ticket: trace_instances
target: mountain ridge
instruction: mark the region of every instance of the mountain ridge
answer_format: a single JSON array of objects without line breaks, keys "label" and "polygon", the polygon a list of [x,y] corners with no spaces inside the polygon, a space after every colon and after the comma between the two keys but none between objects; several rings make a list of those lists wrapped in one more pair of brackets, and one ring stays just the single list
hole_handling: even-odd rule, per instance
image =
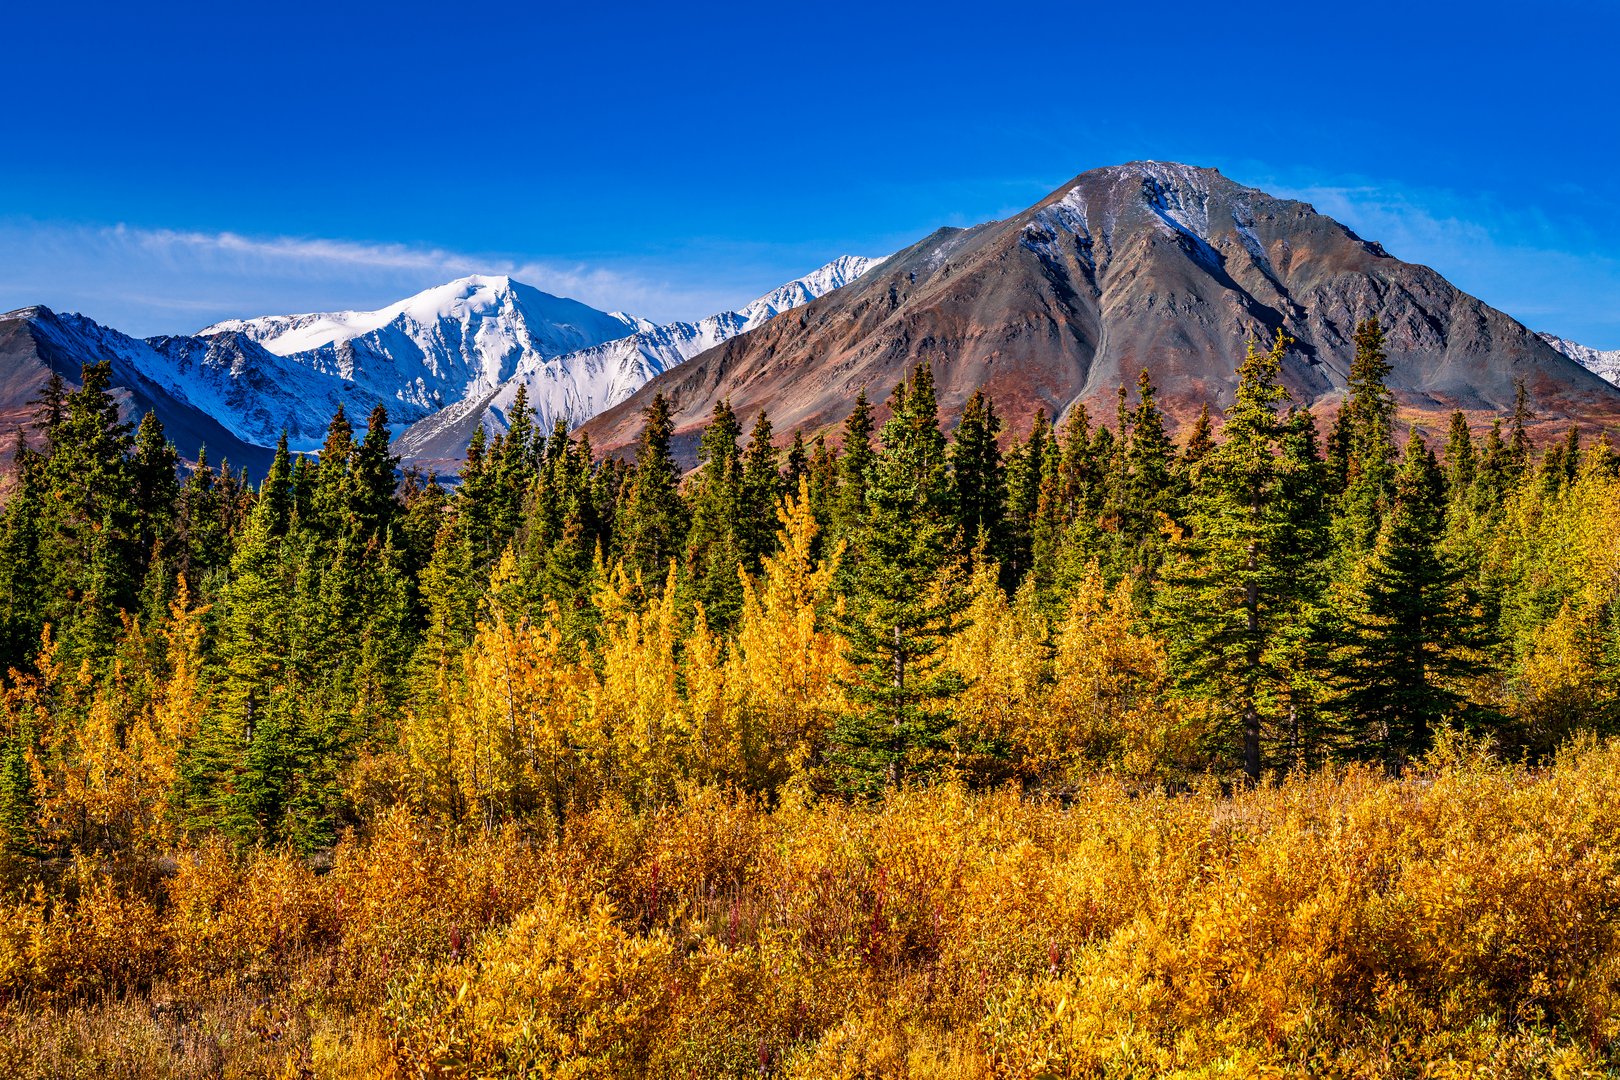
[{"label": "mountain ridge", "polygon": [[679,321],[645,328],[628,336],[556,357],[525,360],[505,383],[480,396],[471,396],[415,423],[396,441],[396,451],[407,459],[453,468],[479,426],[492,433],[506,430],[506,416],[521,385],[541,430],[549,430],[559,418],[572,426],[625,399],[651,378],[720,343],[761,326],[777,316],[844,286],[883,261],[879,259],[845,255],[778,287],[734,311],[717,313],[692,323]]},{"label": "mountain ridge", "polygon": [[1082,401],[1096,415],[1110,415],[1117,391],[1148,369],[1173,420],[1190,418],[1206,400],[1219,409],[1229,403],[1245,340],[1282,331],[1294,339],[1282,380],[1300,404],[1331,410],[1344,392],[1356,321],[1379,314],[1389,339],[1392,389],[1413,418],[1459,408],[1482,417],[1511,409],[1515,381],[1522,376],[1537,408],[1552,417],[1608,420],[1620,417],[1620,393],[1503,313],[1455,288],[1433,269],[1404,261],[1306,204],[1237,184],[1214,170],[1173,163],[1137,162],[1084,172],[1018,215],[966,229],[936,231],[846,288],[668,371],[582,427],[599,449],[622,454],[634,442],[642,406],[659,391],[671,400],[679,442],[688,443],[721,396],[742,416],[766,407],[780,438],[837,424],[862,386],[877,403],[918,361],[933,363],[943,416],[951,418],[974,390],[985,388],[1012,429],[1023,430],[1036,409],[1058,416]]}]

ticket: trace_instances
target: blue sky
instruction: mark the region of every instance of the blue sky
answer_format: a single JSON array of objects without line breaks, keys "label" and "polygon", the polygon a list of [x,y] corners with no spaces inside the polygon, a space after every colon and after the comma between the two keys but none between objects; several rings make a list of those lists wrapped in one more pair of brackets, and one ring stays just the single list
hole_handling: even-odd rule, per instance
[{"label": "blue sky", "polygon": [[1426,264],[1529,324],[1605,348],[1620,348],[1620,5],[1613,2],[1307,5],[1021,3],[885,5],[394,4],[369,7],[326,4],[19,5],[7,14],[0,92],[7,119],[0,150],[0,309],[45,302],[142,334],[188,330],[228,315],[379,305],[468,271],[508,272],[542,288],[655,318],[698,316],[734,305],[841,253],[885,254],[944,224],[967,225],[1016,212],[1086,168],[1145,157],[1215,166],[1239,181],[1309,200],[1401,257]]}]

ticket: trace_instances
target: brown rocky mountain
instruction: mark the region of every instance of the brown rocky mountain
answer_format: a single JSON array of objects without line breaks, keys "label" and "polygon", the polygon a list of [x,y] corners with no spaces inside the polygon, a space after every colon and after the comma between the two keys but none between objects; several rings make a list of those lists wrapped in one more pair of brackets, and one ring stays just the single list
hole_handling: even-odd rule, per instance
[{"label": "brown rocky mountain", "polygon": [[31,431],[37,401],[53,373],[61,375],[71,388],[80,385],[82,365],[106,360],[111,362],[114,390],[124,419],[135,425],[147,411],[154,411],[184,458],[194,461],[203,446],[215,466],[225,460],[261,476],[273,453],[269,448],[246,443],[203,410],[174,396],[169,390],[152,380],[130,359],[133,352],[147,345],[74,314],[59,314],[38,306],[0,314],[0,494],[9,487],[16,431],[28,430],[34,442],[38,434]]},{"label": "brown rocky mountain", "polygon": [[1149,370],[1172,417],[1186,419],[1207,400],[1221,407],[1232,400],[1235,367],[1250,336],[1269,339],[1279,327],[1295,340],[1283,377],[1296,401],[1330,412],[1343,395],[1356,321],[1377,314],[1387,332],[1393,387],[1408,419],[1429,426],[1457,407],[1481,420],[1511,410],[1517,380],[1524,379],[1534,409],[1546,424],[1620,422],[1620,391],[1555,350],[1516,320],[1455,288],[1433,269],[1401,261],[1312,207],[1239,185],[1212,169],[1150,161],[1088,171],[1018,216],[968,229],[941,229],[843,288],[655,377],[631,398],[582,426],[599,450],[622,453],[636,441],[643,407],[660,391],[673,403],[680,449],[687,457],[716,400],[727,396],[741,417],[767,409],[780,436],[825,428],[845,418],[860,387],[878,404],[919,360],[932,363],[944,415],[951,419],[974,389],[985,388],[1013,430],[1024,431],[1037,408],[1059,416],[1079,400],[1110,418],[1117,389]]}]

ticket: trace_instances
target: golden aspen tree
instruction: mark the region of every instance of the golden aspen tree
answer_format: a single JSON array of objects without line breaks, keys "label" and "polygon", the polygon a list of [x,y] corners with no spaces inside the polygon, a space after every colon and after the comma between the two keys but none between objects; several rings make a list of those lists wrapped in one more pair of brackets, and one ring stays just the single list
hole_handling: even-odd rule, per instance
[{"label": "golden aspen tree", "polygon": [[743,572],[743,609],[726,669],[732,733],[741,780],[756,788],[770,788],[804,766],[830,726],[841,701],[840,678],[849,674],[836,637],[825,625],[833,599],[833,582],[843,549],[841,541],[819,562],[812,557],[818,532],[805,479],[801,478],[799,492],[779,505],[778,553],[764,558],[759,579]]},{"label": "golden aspen tree", "polygon": [[1053,669],[1054,681],[1045,709],[1024,712],[1026,727],[1021,741],[1037,772],[1051,779],[1070,776],[1086,761],[1109,765],[1131,780],[1150,783],[1183,777],[1206,766],[1204,741],[1210,720],[1207,707],[1170,696],[1167,657],[1162,641],[1134,629],[1138,618],[1128,579],[1109,591],[1096,564],[1092,565],[1077,587],[1057,634]]},{"label": "golden aspen tree", "polygon": [[[968,679],[968,686],[955,704],[960,729],[958,742],[968,756],[967,768],[992,767],[994,755],[973,753],[976,747],[1003,750],[1013,749],[1028,718],[1042,714],[1044,687],[1050,671],[1049,627],[1038,606],[1033,583],[1028,583],[1010,601],[999,583],[1000,567],[988,559],[976,559],[969,586],[973,599],[965,614],[967,628],[950,641],[945,654],[947,665]],[[1018,772],[1021,763],[1015,760],[1010,767]]]},{"label": "golden aspen tree", "polygon": [[593,723],[606,757],[610,782],[634,802],[651,803],[673,790],[690,734],[679,693],[679,671],[676,648],[680,617],[676,601],[676,568],[672,561],[664,590],[638,609],[634,599],[643,593],[640,576],[630,576],[620,565],[599,589],[596,599],[600,622],[600,640],[594,656],[596,675],[589,692]]}]

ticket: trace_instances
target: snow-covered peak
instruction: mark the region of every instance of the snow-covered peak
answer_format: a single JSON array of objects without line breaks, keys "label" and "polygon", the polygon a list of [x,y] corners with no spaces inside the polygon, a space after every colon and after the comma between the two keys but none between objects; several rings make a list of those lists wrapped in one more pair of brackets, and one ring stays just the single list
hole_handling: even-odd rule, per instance
[{"label": "snow-covered peak", "polygon": [[473,275],[442,284],[375,311],[340,311],[225,321],[206,328],[200,337],[234,332],[260,344],[266,351],[355,384],[389,402],[392,413],[406,422],[470,396],[484,395],[509,378],[521,363],[556,356],[625,336],[651,325],[627,315],[603,312],[574,300],[555,296],[503,276]]},{"label": "snow-covered peak", "polygon": [[498,316],[512,310],[537,323],[552,323],[583,338],[605,340],[636,328],[639,321],[622,313],[605,313],[568,298],[556,297],[502,275],[472,275],[433,287],[376,311],[344,311],[261,317],[219,322],[198,332],[200,337],[230,331],[241,333],[278,355],[288,356],[352,340],[395,325],[405,328],[426,328],[445,321],[464,322]]},{"label": "snow-covered peak", "polygon": [[865,257],[844,255],[802,277],[787,283],[758,298],[738,311],[749,330],[754,328],[783,311],[799,306],[839,288],[861,276],[883,260]]},{"label": "snow-covered peak", "polygon": [[1620,385],[1620,350],[1598,350],[1543,331],[1537,335],[1558,351],[1612,384]]},{"label": "snow-covered peak", "polygon": [[869,271],[884,260],[845,255],[756,299],[741,309],[712,315],[695,323],[643,324],[635,333],[558,356],[526,356],[511,376],[490,394],[473,394],[414,425],[397,443],[398,451],[408,457],[453,458],[460,456],[475,429],[505,431],[509,411],[521,386],[541,430],[547,430],[559,419],[574,426],[624,400],[653,377],[780,314],[823,296]]}]

